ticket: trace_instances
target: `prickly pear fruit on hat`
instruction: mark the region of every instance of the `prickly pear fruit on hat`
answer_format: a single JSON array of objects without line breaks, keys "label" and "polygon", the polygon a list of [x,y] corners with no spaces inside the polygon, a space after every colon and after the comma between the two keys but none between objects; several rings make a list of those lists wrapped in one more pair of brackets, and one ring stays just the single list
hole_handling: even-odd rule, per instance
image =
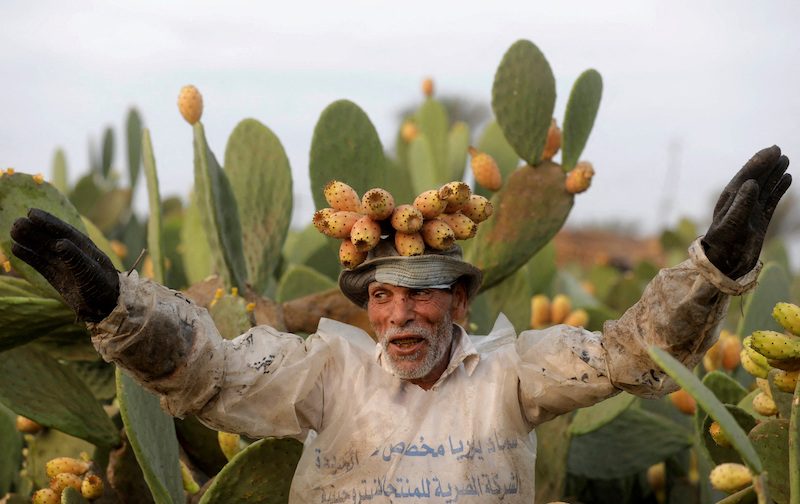
[{"label": "prickly pear fruit on hat", "polygon": [[324,208],[315,212],[312,218],[312,223],[317,230],[324,234],[328,235],[328,227],[327,218],[336,211],[331,208]]},{"label": "prickly pear fruit on hat", "polygon": [[552,118],[550,128],[549,126],[547,137],[542,155],[542,160],[551,160],[561,147],[562,139],[562,134],[560,129],[558,126],[555,118]]},{"label": "prickly pear fruit on hat", "polygon": [[394,238],[395,248],[400,255],[405,256],[413,256],[422,255],[425,250],[425,243],[420,233],[418,232],[410,234],[400,232],[396,232]]},{"label": "prickly pear fruit on hat", "polygon": [[392,195],[384,189],[380,188],[373,188],[368,191],[362,196],[361,203],[362,211],[372,219],[378,221],[383,220],[390,217],[395,207],[395,201]]},{"label": "prickly pear fruit on hat", "polygon": [[493,207],[490,201],[481,195],[472,194],[466,203],[461,208],[461,212],[475,222],[478,223],[482,222],[492,215],[493,211]]},{"label": "prickly pear fruit on hat", "polygon": [[439,198],[447,202],[447,206],[444,212],[453,212],[457,210],[468,201],[471,194],[471,190],[468,185],[463,182],[458,181],[454,181],[446,184],[441,187],[438,192]]},{"label": "prickly pear fruit on hat", "polygon": [[502,176],[496,161],[488,154],[471,146],[467,149],[471,157],[471,166],[476,183],[490,191],[496,191],[500,189],[502,185]]},{"label": "prickly pear fruit on hat", "polygon": [[420,231],[422,229],[423,221],[424,220],[421,212],[412,205],[406,204],[397,206],[394,211],[391,218],[391,224],[394,229],[399,232],[410,234]]},{"label": "prickly pear fruit on hat", "polygon": [[341,242],[339,253],[339,260],[343,267],[351,270],[363,262],[366,258],[368,253],[366,252],[359,251],[350,239],[346,239]]},{"label": "prickly pear fruit on hat", "polygon": [[428,219],[437,217],[444,212],[447,205],[447,202],[439,197],[439,190],[434,189],[423,192],[416,197],[413,203],[413,206],[418,209],[424,218]]},{"label": "prickly pear fruit on hat", "polygon": [[357,193],[352,187],[345,183],[337,180],[331,180],[325,186],[323,190],[327,203],[335,210],[340,211],[361,212],[361,201]]},{"label": "prickly pear fruit on hat", "polygon": [[568,192],[572,194],[576,194],[584,192],[591,186],[591,180],[595,173],[591,163],[584,161],[580,161],[567,175],[565,183],[565,187]]},{"label": "prickly pear fruit on hat", "polygon": [[337,211],[330,214],[326,219],[325,234],[334,238],[341,239],[349,238],[353,226],[363,215],[357,212],[345,211]]},{"label": "prickly pear fruit on hat", "polygon": [[427,246],[437,250],[446,250],[452,247],[455,237],[453,230],[442,220],[438,219],[431,219],[424,221],[421,232],[422,236]]},{"label": "prickly pear fruit on hat", "polygon": [[453,231],[456,240],[464,240],[475,236],[477,229],[477,224],[468,217],[459,212],[448,214],[442,214],[438,217],[447,224]]},{"label": "prickly pear fruit on hat", "polygon": [[191,125],[193,125],[199,121],[202,115],[203,109],[203,101],[202,96],[197,88],[192,85],[186,85],[181,88],[177,102],[179,111],[185,120]]},{"label": "prickly pear fruit on hat", "polygon": [[378,245],[381,235],[381,228],[377,221],[366,215],[356,221],[353,225],[350,234],[350,239],[357,250],[361,252],[366,252]]}]

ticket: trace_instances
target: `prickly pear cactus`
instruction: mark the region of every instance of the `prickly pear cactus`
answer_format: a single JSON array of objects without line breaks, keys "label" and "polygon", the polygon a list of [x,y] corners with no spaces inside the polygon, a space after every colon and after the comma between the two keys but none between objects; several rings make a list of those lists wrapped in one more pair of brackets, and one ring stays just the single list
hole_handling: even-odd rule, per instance
[{"label": "prickly pear cactus", "polygon": [[252,306],[248,311],[248,304],[246,300],[235,292],[224,294],[219,291],[209,306],[209,313],[214,321],[214,323],[222,336],[227,339],[232,339],[245,332],[252,327],[253,321],[251,316],[252,312]]}]

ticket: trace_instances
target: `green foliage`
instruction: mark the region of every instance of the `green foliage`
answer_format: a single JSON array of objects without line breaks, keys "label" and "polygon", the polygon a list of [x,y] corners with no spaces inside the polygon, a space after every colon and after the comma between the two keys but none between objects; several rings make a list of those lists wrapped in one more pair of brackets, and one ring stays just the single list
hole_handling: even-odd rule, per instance
[{"label": "green foliage", "polygon": [[509,319],[518,332],[529,328],[531,317],[531,290],[527,268],[523,266],[496,287],[482,294],[486,299],[489,316],[489,320],[495,320],[500,313],[504,313]]},{"label": "green foliage", "polygon": [[540,160],[553,114],[556,94],[554,77],[549,64],[543,54],[532,42],[525,40],[518,40],[507,50],[496,72],[492,92],[492,107],[505,137],[518,155],[530,165],[536,165]]},{"label": "green foliage", "polygon": [[[496,121],[491,121],[485,128],[478,141],[478,149],[490,155],[496,162],[501,173],[502,180],[506,181],[511,174],[516,170],[520,163],[520,159],[514,149],[507,141],[499,125]],[[481,187],[476,187],[475,193],[490,198],[491,192]]]},{"label": "green foliage", "polygon": [[103,179],[108,179],[110,175],[114,157],[115,143],[114,133],[112,128],[109,127],[104,130],[103,137],[103,141],[101,158],[100,173]]},{"label": "green foliage", "polygon": [[182,486],[178,456],[179,450],[173,420],[160,407],[158,397],[147,391],[117,367],[117,395],[120,406],[120,410],[128,439],[156,504],[168,503],[177,504],[185,501],[185,495]]},{"label": "green foliage", "polygon": [[593,127],[602,95],[602,79],[599,73],[593,69],[588,69],[580,75],[573,86],[566,108],[562,137],[562,166],[565,171],[569,171],[577,164]]},{"label": "green foliage", "polygon": [[149,130],[145,129],[141,134],[142,142],[142,150],[144,154],[144,167],[148,191],[149,215],[147,230],[147,240],[148,252],[152,261],[153,269],[153,279],[157,282],[164,284],[166,279],[165,268],[165,256],[162,241],[162,226],[161,201],[155,159]]},{"label": "green foliage", "polygon": [[0,496],[10,492],[17,479],[17,469],[21,463],[22,443],[22,436],[15,428],[16,417],[15,413],[0,403],[0,444],[3,448],[0,452]]},{"label": "green foliage", "polygon": [[127,160],[131,192],[134,192],[138,181],[139,172],[142,164],[143,146],[142,142],[143,134],[143,128],[141,116],[136,108],[131,108],[128,112],[126,119]]},{"label": "green foliage", "polygon": [[789,441],[788,437],[789,425],[789,420],[783,419],[771,419],[759,424],[750,431],[749,438],[762,461],[768,476],[767,481],[770,497],[780,504],[785,504],[789,502]]},{"label": "green foliage", "polygon": [[634,405],[636,401],[636,397],[625,392],[621,392],[613,397],[586,408],[582,408],[577,411],[569,428],[570,433],[574,436],[579,436],[593,432],[611,422],[622,413]]},{"label": "green foliage", "polygon": [[355,189],[359,195],[374,187],[382,187],[392,192],[392,181],[387,179],[383,149],[378,135],[372,123],[362,109],[352,102],[345,100],[339,100],[329,105],[322,113],[315,127],[312,140],[309,164],[309,171],[313,198],[317,209],[328,207],[323,194],[322,189],[327,182],[334,179],[343,181]]},{"label": "green foliage", "polygon": [[[24,344],[41,337],[54,330],[68,326],[72,326],[74,322],[74,313],[62,302],[55,299],[40,297],[14,296],[2,296],[0,300],[0,323],[4,329],[0,334],[0,352]],[[80,334],[81,330],[80,326],[75,326],[75,332]]]},{"label": "green foliage", "polygon": [[[714,463],[719,464],[729,462],[742,463],[741,457],[733,447],[727,447],[719,446],[713,439],[709,431],[711,425],[714,421],[711,417],[705,416],[698,433],[701,437],[705,447]],[[729,404],[725,404],[727,409],[744,432],[749,432],[757,423],[756,419],[742,408]]]},{"label": "green foliage", "polygon": [[120,442],[117,430],[91,392],[80,378],[68,368],[46,354],[26,347],[20,347],[0,353],[0,401],[14,411],[43,425],[55,428],[61,431],[100,446],[112,446]]},{"label": "green foliage", "polygon": [[225,170],[237,203],[242,231],[242,241],[248,281],[258,293],[264,292],[277,264],[281,249],[286,236],[291,216],[293,202],[291,170],[288,159],[279,140],[271,130],[254,119],[246,119],[238,124],[228,140],[225,155]]},{"label": "green foliage", "polygon": [[277,302],[285,302],[318,292],[336,288],[338,284],[327,276],[308,266],[295,264],[289,266],[282,276],[278,284],[275,298]]},{"label": "green foliage", "polygon": [[52,184],[57,190],[63,194],[67,194],[67,184],[68,172],[66,156],[63,150],[59,148],[55,151],[52,166]]},{"label": "green foliage", "polygon": [[302,452],[302,443],[290,438],[282,439],[265,438],[250,445],[234,457],[216,477],[214,481],[200,500],[200,504],[210,504],[236,502],[243,503],[281,504],[287,502],[291,480]]},{"label": "green foliage", "polygon": [[183,223],[180,232],[180,238],[183,263],[187,281],[191,284],[198,283],[208,276],[213,269],[214,259],[204,224],[204,217],[199,202],[200,196],[195,192],[191,192],[189,199],[189,203],[186,208]]},{"label": "green foliage", "polygon": [[251,319],[246,309],[246,303],[245,299],[237,295],[226,294],[214,300],[209,308],[209,312],[216,326],[223,338],[230,340],[243,333],[252,327]]}]

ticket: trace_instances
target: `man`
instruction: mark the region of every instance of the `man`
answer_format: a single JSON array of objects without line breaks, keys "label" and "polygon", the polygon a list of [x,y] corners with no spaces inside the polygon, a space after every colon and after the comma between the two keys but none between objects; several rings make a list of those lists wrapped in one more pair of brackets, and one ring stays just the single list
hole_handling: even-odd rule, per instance
[{"label": "man", "polygon": [[398,502],[406,498],[436,502],[533,502],[536,441],[529,433],[541,422],[625,390],[646,397],[660,396],[675,388],[646,354],[650,344],[664,348],[692,368],[716,338],[716,327],[726,314],[729,295],[739,295],[754,286],[759,269],[758,257],[772,212],[791,182],[787,158],[774,146],[757,153],[728,184],[718,201],[709,231],[690,247],[690,259],[673,268],[662,270],[647,288],[642,298],[617,321],[607,321],[601,334],[563,325],[518,335],[503,316],[488,337],[470,337],[453,320],[461,320],[480,285],[481,271],[462,261],[459,249],[401,258],[387,241],[374,250],[366,262],[340,275],[341,292],[366,309],[379,340],[377,347],[364,331],[325,318],[307,340],[260,325],[232,341],[222,340],[207,312],[176,292],[133,275],[119,274],[86,237],[43,212],[34,210],[12,227],[13,252],[41,272],[89,326],[95,346],[104,358],[125,368],[147,388],[161,395],[164,408],[176,417],[193,413],[213,428],[252,436],[292,436],[307,443],[292,484],[290,502]]}]

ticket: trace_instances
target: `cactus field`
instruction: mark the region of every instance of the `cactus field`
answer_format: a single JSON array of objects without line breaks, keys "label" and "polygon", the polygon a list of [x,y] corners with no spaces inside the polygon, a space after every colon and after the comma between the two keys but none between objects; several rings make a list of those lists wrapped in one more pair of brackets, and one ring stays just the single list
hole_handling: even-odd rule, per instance
[{"label": "cactus field", "polygon": [[[174,149],[194,149],[193,181],[184,197],[160,195],[157,160],[144,112],[128,110],[123,134],[105,129],[100,149],[92,152],[89,169],[68,183],[67,153],[57,150],[50,170],[31,173],[5,166],[0,176],[0,503],[284,503],[303,445],[294,439],[255,439],[210,429],[194,417],[172,418],[161,410],[158,399],[94,351],[87,331],[45,279],[11,253],[10,226],[31,207],[43,208],[89,235],[122,272],[130,269],[184,293],[209,311],[223,337],[231,339],[259,323],[301,335],[313,333],[321,316],[369,329],[367,314],[340,294],[336,283],[341,268],[355,268],[382,236],[394,232],[397,249],[406,256],[460,244],[467,260],[484,271],[484,283],[463,324],[471,334],[487,334],[501,312],[521,331],[565,323],[597,331],[635,302],[659,268],[686,260],[688,244],[701,232],[686,220],[647,243],[647,252],[622,258],[581,246],[567,263],[557,257],[557,238],[577,201],[603,169],[584,159],[584,150],[599,112],[604,81],[593,68],[579,74],[566,98],[564,117],[554,117],[556,90],[554,70],[535,43],[522,39],[510,46],[498,64],[490,98],[494,118],[475,132],[466,123],[453,121],[431,78],[423,81],[417,108],[398,124],[394,146],[384,146],[367,113],[344,98],[322,109],[310,140],[309,172],[315,208],[303,229],[290,229],[293,204],[292,166],[278,136],[258,119],[245,118],[232,130],[224,148],[208,143],[202,109],[216,106],[193,85],[179,90],[177,106],[193,136],[192,146],[165,138]],[[778,235],[765,245],[761,278],[754,292],[732,301],[719,338],[698,368],[690,371],[656,348],[651,355],[683,389],[658,401],[623,394],[539,425],[536,478],[537,502],[800,503],[800,308],[796,306],[800,284]],[[143,215],[132,207],[136,190],[147,191],[149,207]],[[114,154],[124,153],[125,177]]]}]

